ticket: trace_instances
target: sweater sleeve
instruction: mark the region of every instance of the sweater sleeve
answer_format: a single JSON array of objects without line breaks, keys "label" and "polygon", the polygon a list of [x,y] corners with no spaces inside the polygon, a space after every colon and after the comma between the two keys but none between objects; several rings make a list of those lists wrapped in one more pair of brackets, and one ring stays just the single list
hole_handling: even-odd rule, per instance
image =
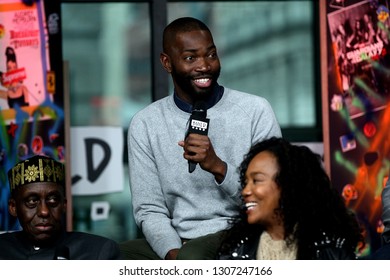
[{"label": "sweater sleeve", "polygon": [[221,188],[235,201],[237,205],[241,205],[241,197],[240,195],[241,191],[237,186],[239,179],[238,168],[230,163],[228,161],[227,163],[227,169],[224,180],[220,183],[219,184],[216,180],[215,182],[217,186]]},{"label": "sweater sleeve", "polygon": [[129,170],[131,196],[135,221],[142,231],[146,239],[157,255],[163,259],[170,249],[181,248],[181,239],[171,224],[170,214],[167,208],[158,175],[158,172],[150,145],[149,137],[153,137],[153,135],[148,135],[148,131],[145,124],[134,116],[130,124],[128,135],[128,148]]},{"label": "sweater sleeve", "polygon": [[[273,137],[281,137],[282,135],[280,127],[273,110],[271,106],[267,100],[261,97],[256,96],[256,97],[251,96],[243,110],[246,117],[241,121],[251,122],[252,135],[250,140],[252,145],[259,141],[261,141]],[[230,197],[234,198],[240,205],[241,201],[240,194],[241,190],[236,188],[239,181],[239,167],[231,162],[227,162],[227,172],[224,181],[219,185]]]},{"label": "sweater sleeve", "polygon": [[274,112],[269,102],[265,98],[260,98],[259,103],[255,112],[255,116],[252,120],[253,124],[253,134],[252,145],[257,142],[274,137],[282,137],[281,129]]}]

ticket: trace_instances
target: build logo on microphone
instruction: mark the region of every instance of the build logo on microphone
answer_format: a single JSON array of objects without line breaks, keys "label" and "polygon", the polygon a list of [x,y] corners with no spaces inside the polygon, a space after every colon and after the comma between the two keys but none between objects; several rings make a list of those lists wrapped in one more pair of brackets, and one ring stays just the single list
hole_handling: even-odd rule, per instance
[{"label": "build logo on microphone", "polygon": [[195,119],[191,120],[191,128],[195,130],[206,131],[207,129],[208,124],[209,123],[198,120],[193,120]]}]

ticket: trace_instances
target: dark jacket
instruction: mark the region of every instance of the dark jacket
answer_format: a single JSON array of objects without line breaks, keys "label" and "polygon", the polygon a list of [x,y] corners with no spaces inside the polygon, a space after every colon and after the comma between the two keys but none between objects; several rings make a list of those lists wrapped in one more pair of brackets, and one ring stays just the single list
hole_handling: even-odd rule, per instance
[{"label": "dark jacket", "polygon": [[103,260],[120,259],[120,252],[117,243],[112,240],[101,236],[79,232],[66,232],[56,240],[54,244],[40,247],[34,246],[26,237],[22,231],[7,233],[0,234],[0,260],[48,260],[59,259],[82,260]]},{"label": "dark jacket", "polygon": [[[353,248],[346,247],[344,240],[341,238],[331,238],[324,234],[323,237],[313,244],[312,248],[305,248],[310,250],[313,260],[352,260],[356,259],[356,255]],[[224,252],[219,254],[218,259],[223,260],[255,260],[260,238],[259,237],[255,238],[244,237],[228,252]]]}]

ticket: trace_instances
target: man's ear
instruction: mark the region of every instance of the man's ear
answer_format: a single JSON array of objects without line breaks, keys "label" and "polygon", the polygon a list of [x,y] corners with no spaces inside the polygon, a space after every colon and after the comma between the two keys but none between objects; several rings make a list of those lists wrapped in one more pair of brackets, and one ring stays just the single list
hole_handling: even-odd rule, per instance
[{"label": "man's ear", "polygon": [[160,56],[160,61],[164,69],[169,73],[171,73],[172,69],[169,56],[165,53],[161,53]]},{"label": "man's ear", "polygon": [[17,215],[16,202],[14,198],[10,198],[8,202],[8,208],[9,212],[12,216],[17,217]]}]

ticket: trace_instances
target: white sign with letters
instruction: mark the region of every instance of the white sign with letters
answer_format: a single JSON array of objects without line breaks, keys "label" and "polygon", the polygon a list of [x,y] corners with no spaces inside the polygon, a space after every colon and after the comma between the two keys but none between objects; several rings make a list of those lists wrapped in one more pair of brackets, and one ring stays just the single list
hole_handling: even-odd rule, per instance
[{"label": "white sign with letters", "polygon": [[96,195],[123,191],[124,166],[123,165],[123,131],[121,127],[110,127],[104,126],[100,127],[88,126],[83,127],[71,127],[70,131],[71,143],[71,159],[72,195]]}]

